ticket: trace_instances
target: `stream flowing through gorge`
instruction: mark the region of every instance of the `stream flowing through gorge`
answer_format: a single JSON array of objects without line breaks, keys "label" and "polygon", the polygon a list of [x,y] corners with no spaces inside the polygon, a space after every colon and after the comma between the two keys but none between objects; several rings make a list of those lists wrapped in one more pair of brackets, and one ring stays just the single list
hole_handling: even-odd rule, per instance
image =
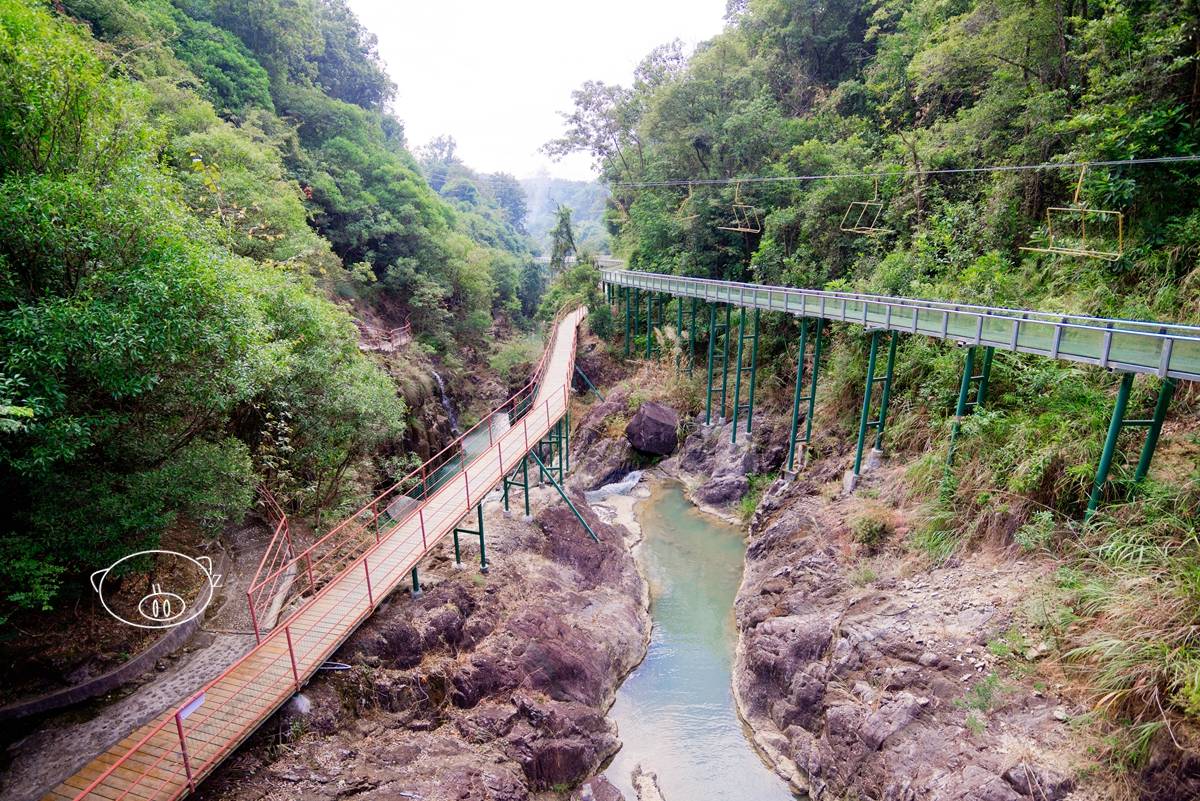
[{"label": "stream flowing through gorge", "polygon": [[650,586],[653,630],[646,658],[624,682],[608,715],[617,723],[623,746],[604,773],[631,801],[636,798],[630,775],[637,764],[656,774],[665,800],[707,799],[711,801],[789,801],[794,798],[787,785],[764,764],[748,740],[732,699],[731,674],[736,638],[732,608],[742,574],[745,545],[740,529],[699,512],[687,499],[678,483],[655,486],[651,497],[637,506],[643,539],[637,555]]}]

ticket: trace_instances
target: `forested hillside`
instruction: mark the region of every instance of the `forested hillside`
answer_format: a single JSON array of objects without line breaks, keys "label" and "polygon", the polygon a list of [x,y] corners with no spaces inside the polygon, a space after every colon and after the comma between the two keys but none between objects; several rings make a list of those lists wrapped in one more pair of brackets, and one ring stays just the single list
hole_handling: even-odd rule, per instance
[{"label": "forested hillside", "polygon": [[609,238],[604,219],[608,192],[602,184],[596,182],[572,181],[536,175],[521,182],[528,198],[527,226],[532,237],[548,256],[551,248],[551,233],[557,221],[557,208],[564,206],[571,209],[576,243],[583,250],[605,253],[609,250]]},{"label": "forested hillside", "polygon": [[[613,187],[614,250],[638,269],[804,287],[852,290],[1097,315],[1200,322],[1200,170],[1195,163],[1090,167],[1081,179],[1079,167],[1015,171],[978,168],[1150,158],[1200,154],[1200,2],[1041,0],[1035,2],[960,0],[732,0],[726,30],[688,56],[677,42],[647,55],[630,87],[588,82],[575,93],[568,134],[548,145],[550,152],[590,152]],[[963,370],[962,351],[918,336],[901,339],[886,446],[895,457],[910,460],[911,492],[925,502],[924,522],[906,541],[913,551],[939,561],[985,540],[1064,559],[1038,626],[1098,710],[1129,725],[1101,745],[1115,765],[1143,764],[1152,743],[1183,739],[1200,708],[1196,534],[1200,508],[1195,387],[1181,387],[1172,407],[1173,437],[1149,482],[1135,488],[1129,480],[1141,440],[1128,432],[1103,512],[1084,527],[1080,521],[1108,423],[1116,379],[1102,370],[998,353],[988,407],[965,420],[954,470],[944,469],[953,405]],[[852,442],[866,362],[865,336],[841,327],[828,345],[817,423],[825,432],[817,457]],[[1048,206],[1085,207],[1124,213],[1124,247],[1092,217],[1112,260],[1023,251],[1022,245],[1046,246]],[[759,384],[778,407],[790,403],[798,329],[793,319],[767,315]],[[877,199],[883,211],[869,231],[842,230],[850,203]],[[1136,382],[1130,415],[1149,417],[1160,382],[1152,378]]]},{"label": "forested hillside", "polygon": [[374,37],[363,30],[342,0],[64,0],[0,0],[0,496],[0,622],[15,609],[53,606],[68,579],[72,594],[87,583],[78,577],[132,551],[154,546],[167,528],[183,521],[213,533],[251,508],[256,485],[267,485],[292,510],[310,510],[338,504],[346,482],[378,448],[395,445],[405,430],[406,409],[392,380],[359,350],[349,311],[367,310],[391,326],[411,319],[417,337],[433,351],[484,345],[494,317],[520,315],[516,292],[529,256],[519,217],[498,197],[465,198],[432,190],[405,144],[402,124],[383,109],[395,91],[375,53]]}]

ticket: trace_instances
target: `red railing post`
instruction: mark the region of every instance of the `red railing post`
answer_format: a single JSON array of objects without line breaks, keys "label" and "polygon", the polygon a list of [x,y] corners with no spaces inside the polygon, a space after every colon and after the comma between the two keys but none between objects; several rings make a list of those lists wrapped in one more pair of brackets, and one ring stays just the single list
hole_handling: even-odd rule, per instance
[{"label": "red railing post", "polygon": [[377,501],[373,500],[371,504],[372,514],[374,518],[375,532],[375,536],[377,544],[380,540],[380,536],[379,515],[377,509]]},{"label": "red railing post", "polygon": [[465,465],[463,471],[466,500],[466,504],[468,511],[471,505],[469,482],[468,471]]},{"label": "red railing post", "polygon": [[261,644],[261,637],[252,592],[253,592],[253,588],[247,590],[247,600],[252,624],[257,643]]},{"label": "red railing post", "polygon": [[315,593],[316,591],[315,582],[313,574],[312,565],[311,553],[306,550],[305,555],[307,567],[307,573],[310,584],[310,591]]},{"label": "red railing post", "polygon": [[501,441],[497,440],[496,444],[495,442],[498,458],[498,470],[502,478],[504,474],[503,459],[501,447]]},{"label": "red railing post", "polygon": [[368,562],[365,557],[363,561],[368,594],[369,605],[374,608],[373,592],[372,588]]},{"label": "red railing post", "polygon": [[423,544],[423,548],[427,549],[426,533],[423,515],[423,506],[418,507],[418,514]]},{"label": "red railing post", "polygon": [[301,688],[296,659],[295,657],[292,639],[290,633],[290,626],[285,626],[285,635],[286,639],[297,693],[299,693]]},{"label": "red railing post", "polygon": [[522,417],[524,433],[524,442],[525,452],[528,453],[529,449],[528,426],[528,419],[529,415],[527,414]]},{"label": "red railing post", "polygon": [[190,790],[195,792],[195,784],[190,765],[190,761],[186,745],[186,740],[180,713],[177,711],[174,716],[181,749],[181,754],[184,768]]}]

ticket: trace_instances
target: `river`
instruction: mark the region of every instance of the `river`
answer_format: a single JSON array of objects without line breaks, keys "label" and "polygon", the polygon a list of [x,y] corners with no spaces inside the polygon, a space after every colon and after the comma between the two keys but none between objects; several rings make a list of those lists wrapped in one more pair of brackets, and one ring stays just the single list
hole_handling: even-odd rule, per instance
[{"label": "river", "polygon": [[623,746],[604,774],[632,801],[637,798],[629,776],[637,764],[657,774],[665,801],[792,801],[788,786],[763,763],[748,740],[732,697],[731,674],[736,638],[732,608],[742,573],[745,546],[741,530],[698,512],[675,483],[656,487],[651,497],[637,506],[644,540],[637,554],[650,584],[653,630],[646,659],[622,684],[609,715],[617,722]]}]

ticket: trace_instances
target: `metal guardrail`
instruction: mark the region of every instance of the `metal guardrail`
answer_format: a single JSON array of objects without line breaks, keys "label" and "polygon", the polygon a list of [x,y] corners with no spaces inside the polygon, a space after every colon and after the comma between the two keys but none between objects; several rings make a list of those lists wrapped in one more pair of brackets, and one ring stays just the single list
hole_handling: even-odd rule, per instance
[{"label": "metal guardrail", "polygon": [[601,271],[602,281],[615,286],[630,287],[744,307],[857,324],[869,328],[923,335],[1094,365],[1122,372],[1141,373],[1200,382],[1200,326],[1137,320],[1114,319],[918,299],[815,290],[693,278],[604,267]]}]

